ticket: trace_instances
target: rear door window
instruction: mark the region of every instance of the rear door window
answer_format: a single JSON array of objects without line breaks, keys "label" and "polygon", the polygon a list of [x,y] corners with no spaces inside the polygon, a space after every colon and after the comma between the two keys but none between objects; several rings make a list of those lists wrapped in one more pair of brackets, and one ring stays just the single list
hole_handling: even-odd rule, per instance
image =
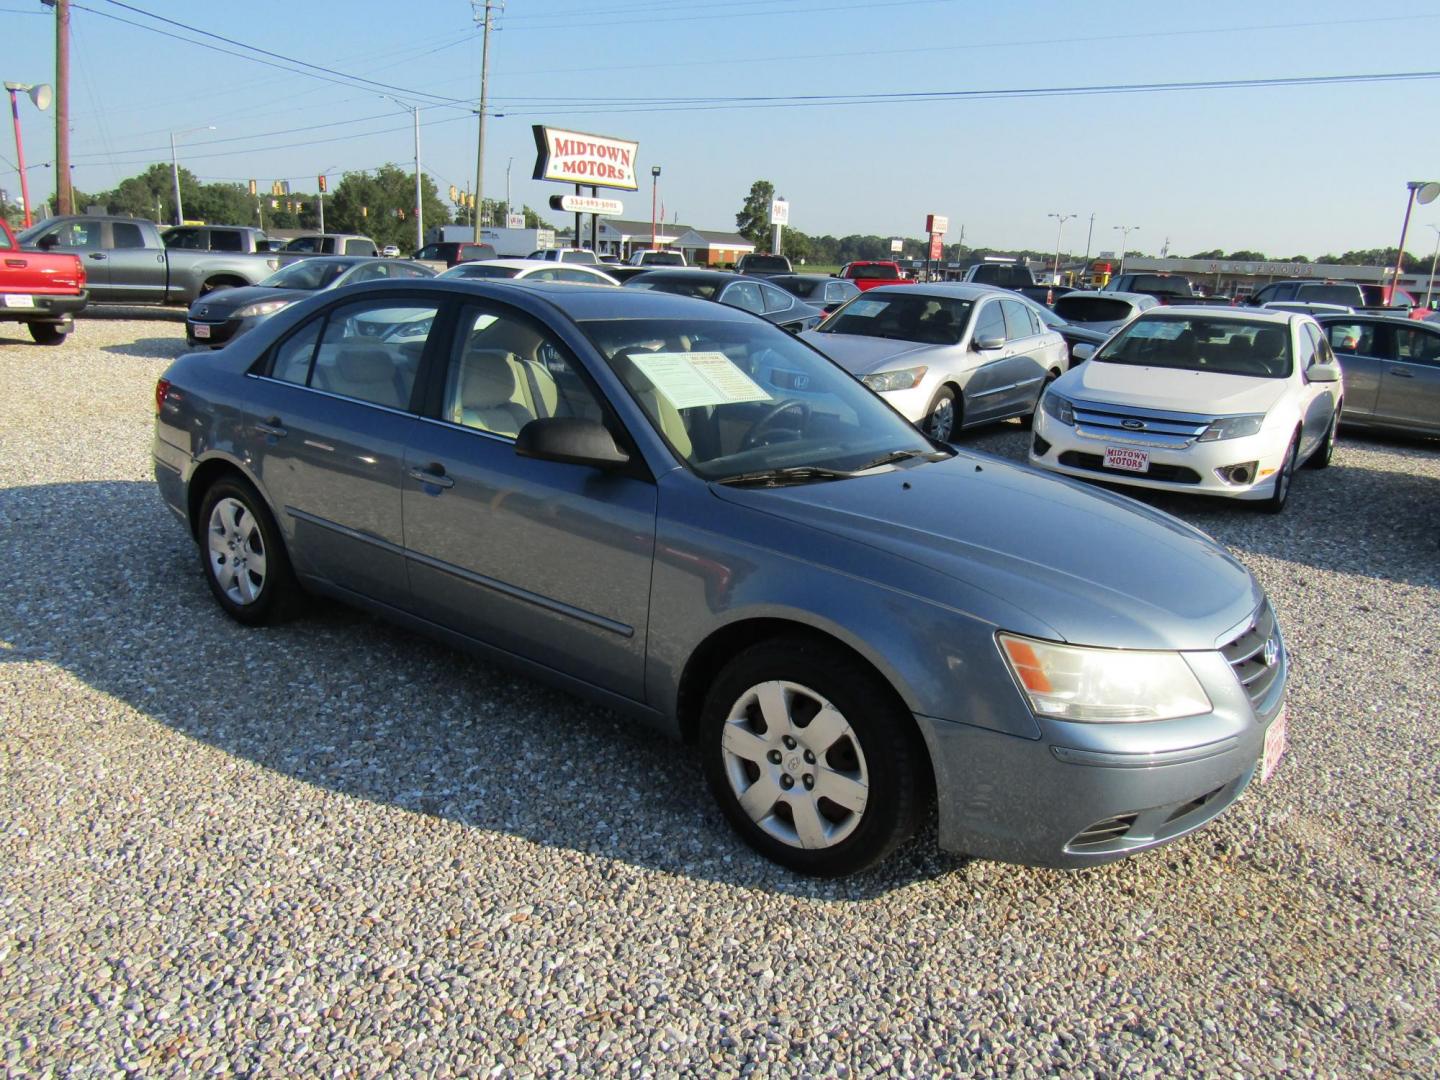
[{"label": "rear door window", "polygon": [[374,297],[330,309],[314,358],[307,386],[349,398],[394,409],[408,410],[420,359],[439,311],[436,306],[406,298]]},{"label": "rear door window", "polygon": [[244,250],[243,237],[239,230],[215,229],[210,232],[210,249],[215,251],[240,252]]},{"label": "rear door window", "polygon": [[371,241],[363,239],[350,239],[345,242],[345,254],[350,255],[372,256],[376,254],[375,246]]},{"label": "rear door window", "polygon": [[765,304],[757,284],[753,282],[736,282],[725,289],[721,296],[721,302],[736,307],[758,314],[763,314],[765,310]]},{"label": "rear door window", "polygon": [[1392,331],[1395,341],[1396,360],[1430,366],[1440,366],[1440,336],[1418,328],[1393,327]]},{"label": "rear door window", "polygon": [[772,313],[787,310],[792,306],[792,298],[784,290],[762,283],[760,287],[766,313]]},{"label": "rear door window", "polygon": [[1378,347],[1374,324],[1358,320],[1354,321],[1328,323],[1326,327],[1326,334],[1331,347],[1337,353],[1348,355],[1376,356]]},{"label": "rear door window", "polygon": [[117,222],[112,224],[112,231],[113,247],[117,249],[137,249],[145,247],[143,232],[138,224]]}]

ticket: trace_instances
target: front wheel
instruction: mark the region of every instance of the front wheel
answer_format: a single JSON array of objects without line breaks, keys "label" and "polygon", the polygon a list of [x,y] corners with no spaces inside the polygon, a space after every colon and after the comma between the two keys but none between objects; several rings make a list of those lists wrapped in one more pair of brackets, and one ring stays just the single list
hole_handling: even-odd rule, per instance
[{"label": "front wheel", "polygon": [[1279,514],[1286,505],[1297,464],[1300,437],[1298,431],[1290,443],[1280,469],[1276,474],[1273,494],[1260,505],[1266,513]]},{"label": "front wheel", "polygon": [[248,625],[261,625],[282,620],[291,612],[298,589],[276,526],[260,495],[250,484],[236,477],[218,480],[206,494],[201,510],[199,547],[206,578],[218,603],[233,619]]},{"label": "front wheel", "polygon": [[939,388],[919,426],[924,434],[939,442],[950,442],[959,432],[962,407],[956,396],[955,390],[948,384]]},{"label": "front wheel", "polygon": [[746,842],[768,858],[800,873],[834,877],[860,871],[879,861],[916,830],[927,790],[921,766],[923,747],[911,719],[884,685],[836,648],[800,639],[772,639],[749,647],[726,666],[708,693],[701,718],[700,735],[707,780],[722,810]]},{"label": "front wheel", "polygon": [[1337,430],[1341,412],[1340,406],[1337,407],[1321,444],[1307,461],[1307,466],[1317,469],[1322,469],[1329,466],[1333,457],[1337,436]]},{"label": "front wheel", "polygon": [[28,329],[32,338],[37,344],[53,346],[61,344],[67,335],[65,330],[55,324],[33,322],[28,324]]}]

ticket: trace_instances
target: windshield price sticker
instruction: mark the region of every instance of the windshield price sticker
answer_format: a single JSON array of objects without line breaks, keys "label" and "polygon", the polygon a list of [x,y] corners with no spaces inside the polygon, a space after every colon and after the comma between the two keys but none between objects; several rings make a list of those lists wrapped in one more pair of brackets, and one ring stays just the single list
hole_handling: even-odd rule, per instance
[{"label": "windshield price sticker", "polygon": [[721,352],[657,352],[630,356],[631,361],[677,409],[755,401],[770,401],[770,395]]},{"label": "windshield price sticker", "polygon": [[873,318],[888,308],[888,302],[880,300],[854,300],[845,308],[845,315],[866,318]]}]

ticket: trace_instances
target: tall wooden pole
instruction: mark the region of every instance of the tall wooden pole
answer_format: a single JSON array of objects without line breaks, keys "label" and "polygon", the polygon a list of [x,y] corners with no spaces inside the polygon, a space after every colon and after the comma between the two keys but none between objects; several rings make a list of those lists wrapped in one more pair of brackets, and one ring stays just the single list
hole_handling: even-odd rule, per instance
[{"label": "tall wooden pole", "polygon": [[486,118],[488,103],[488,49],[492,19],[492,0],[484,0],[482,39],[482,57],[478,128],[475,193],[473,220],[475,242],[479,243],[483,203],[483,168],[485,144]]},{"label": "tall wooden pole", "polygon": [[74,213],[70,169],[69,134],[69,68],[70,0],[55,0],[56,16],[55,133],[56,138],[55,175],[57,214],[65,215]]}]

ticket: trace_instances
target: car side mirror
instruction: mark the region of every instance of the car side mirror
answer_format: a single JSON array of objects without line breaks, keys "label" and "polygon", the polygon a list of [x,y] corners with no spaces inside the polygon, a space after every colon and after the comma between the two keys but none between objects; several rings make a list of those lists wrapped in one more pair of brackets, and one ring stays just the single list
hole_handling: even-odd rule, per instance
[{"label": "car side mirror", "polygon": [[608,429],[597,421],[579,418],[551,417],[531,420],[521,428],[516,438],[515,451],[518,456],[594,467],[604,470],[619,468],[630,461],[629,455],[618,446]]},{"label": "car side mirror", "polygon": [[1071,351],[1071,357],[1072,363],[1077,363],[1086,361],[1092,358],[1096,351],[1096,347],[1092,344],[1084,343],[1080,343],[1075,345]]},{"label": "car side mirror", "polygon": [[1338,364],[1331,364],[1315,363],[1307,370],[1306,376],[1310,382],[1341,382],[1341,370]]},{"label": "car side mirror", "polygon": [[990,351],[999,349],[1003,347],[1005,343],[1005,339],[998,335],[989,334],[976,337],[973,341],[973,346],[976,351]]}]

